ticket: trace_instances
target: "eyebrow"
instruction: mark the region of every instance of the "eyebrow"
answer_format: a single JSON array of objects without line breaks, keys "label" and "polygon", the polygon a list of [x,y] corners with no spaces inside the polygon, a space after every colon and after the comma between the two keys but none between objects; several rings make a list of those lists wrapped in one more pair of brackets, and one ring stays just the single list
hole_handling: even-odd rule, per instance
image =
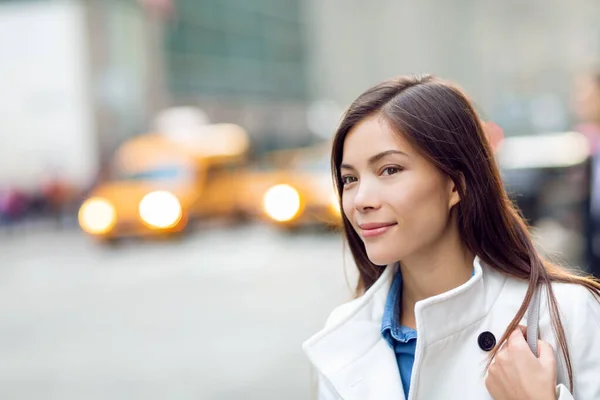
[{"label": "eyebrow", "polygon": [[[368,160],[368,165],[372,165],[376,163],[382,159],[390,155],[396,154],[403,155],[409,157],[407,156],[409,155],[404,152],[397,150],[389,150],[382,152],[370,157]],[[354,169],[354,167],[349,164],[345,163],[340,164],[340,169]]]}]

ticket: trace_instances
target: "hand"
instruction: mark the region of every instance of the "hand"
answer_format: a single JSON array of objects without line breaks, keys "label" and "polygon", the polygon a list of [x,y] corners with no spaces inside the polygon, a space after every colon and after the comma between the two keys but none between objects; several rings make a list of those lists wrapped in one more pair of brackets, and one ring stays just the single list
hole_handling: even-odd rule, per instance
[{"label": "hand", "polygon": [[509,336],[507,341],[497,354],[490,366],[485,383],[490,395],[496,400],[556,400],[556,361],[553,349],[548,343],[538,340],[539,359],[535,357],[525,339],[526,328],[521,326]]}]

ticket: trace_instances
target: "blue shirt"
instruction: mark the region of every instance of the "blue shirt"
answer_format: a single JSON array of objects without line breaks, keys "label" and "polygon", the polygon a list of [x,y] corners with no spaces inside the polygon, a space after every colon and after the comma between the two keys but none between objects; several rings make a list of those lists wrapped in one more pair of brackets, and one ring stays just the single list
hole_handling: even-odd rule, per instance
[{"label": "blue shirt", "polygon": [[399,268],[393,279],[387,299],[382,320],[381,333],[383,337],[394,350],[405,396],[408,399],[411,378],[415,355],[417,339],[417,331],[411,328],[401,325],[399,318],[401,313],[399,309],[402,291],[402,276]]}]

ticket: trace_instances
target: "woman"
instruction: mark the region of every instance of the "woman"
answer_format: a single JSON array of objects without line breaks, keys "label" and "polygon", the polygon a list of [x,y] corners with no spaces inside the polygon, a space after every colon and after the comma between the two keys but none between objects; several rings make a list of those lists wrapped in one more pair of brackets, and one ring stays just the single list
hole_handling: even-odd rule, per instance
[{"label": "woman", "polygon": [[[319,373],[320,399],[538,399],[583,400],[600,399],[600,332],[600,284],[591,278],[583,277],[543,261],[535,249],[526,226],[505,193],[491,149],[478,116],[466,96],[457,87],[431,76],[399,78],[382,83],[363,93],[348,109],[333,140],[332,170],[342,205],[345,235],[359,271],[357,298],[333,311],[323,330],[305,343],[303,348]],[[539,319],[538,358],[526,343],[524,321],[533,293],[542,293]]]}]

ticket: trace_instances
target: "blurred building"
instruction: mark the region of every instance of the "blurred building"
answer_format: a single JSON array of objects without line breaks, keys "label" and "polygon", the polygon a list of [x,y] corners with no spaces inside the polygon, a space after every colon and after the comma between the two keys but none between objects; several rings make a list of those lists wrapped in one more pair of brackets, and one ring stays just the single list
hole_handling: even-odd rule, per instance
[{"label": "blurred building", "polygon": [[311,95],[318,98],[326,97],[346,105],[365,89],[384,79],[406,73],[432,73],[460,83],[484,110],[510,134],[566,129],[569,125],[568,99],[573,76],[579,69],[600,57],[600,1],[576,0],[570,2],[469,0],[447,2],[436,0],[376,0],[368,2],[357,0],[307,0],[307,11],[310,89]]},{"label": "blurred building", "polygon": [[302,144],[311,138],[306,126],[305,110],[308,97],[305,23],[300,0],[254,0],[250,1],[196,0],[174,0],[174,11],[166,20],[166,36],[165,49],[168,85],[174,104],[198,104],[207,111],[212,121],[236,122],[247,128],[262,148],[285,147]]},{"label": "blurred building", "polygon": [[[68,104],[86,107],[87,150],[95,154],[79,158],[98,159],[97,164],[105,163],[118,143],[149,128],[156,111],[171,105],[195,105],[204,108],[213,122],[236,122],[249,130],[258,150],[296,146],[310,142],[316,125],[310,111],[319,103],[316,121],[325,120],[325,133],[336,119],[335,104],[344,107],[369,86],[398,74],[430,72],[461,83],[477,102],[509,135],[568,129],[571,123],[568,103],[572,76],[583,66],[600,57],[600,2],[586,0],[552,3],[537,0],[498,2],[490,0],[462,0],[450,2],[431,0],[375,0],[370,2],[345,0],[0,0],[0,11],[19,5],[50,10],[50,5],[71,9],[71,30],[60,32],[78,50],[61,54],[63,47],[41,28],[52,24],[15,25],[12,33],[6,35],[5,45],[21,53],[24,67],[9,67],[24,72],[16,75],[32,92],[14,99],[5,95],[1,107],[39,114],[33,117],[19,117],[19,121],[35,121],[48,129],[54,122],[41,116],[70,115]],[[60,71],[67,57],[76,57],[78,74],[71,75],[70,91],[61,91],[58,82],[69,84],[67,75],[41,68],[50,66]],[[36,68],[43,72],[35,79],[56,85],[50,92],[30,79]],[[47,63],[40,56],[48,47],[58,55]],[[63,26],[47,12],[56,33]],[[68,99],[60,93],[75,93],[81,100]],[[52,163],[68,158],[53,154]],[[32,46],[18,45],[25,36]],[[40,148],[40,153],[55,151],[53,147]],[[56,132],[63,128],[62,122],[54,124]],[[63,81],[51,79],[60,75]]]},{"label": "blurred building", "polygon": [[149,120],[153,114],[167,103],[161,47],[162,43],[160,24],[150,17],[148,12],[133,0],[92,1],[88,0],[12,0],[0,2],[0,51],[2,58],[0,69],[0,188],[7,185],[17,185],[29,191],[37,191],[44,177],[49,172],[82,189],[90,186],[104,163],[110,158],[114,149],[124,140],[147,129]]}]

